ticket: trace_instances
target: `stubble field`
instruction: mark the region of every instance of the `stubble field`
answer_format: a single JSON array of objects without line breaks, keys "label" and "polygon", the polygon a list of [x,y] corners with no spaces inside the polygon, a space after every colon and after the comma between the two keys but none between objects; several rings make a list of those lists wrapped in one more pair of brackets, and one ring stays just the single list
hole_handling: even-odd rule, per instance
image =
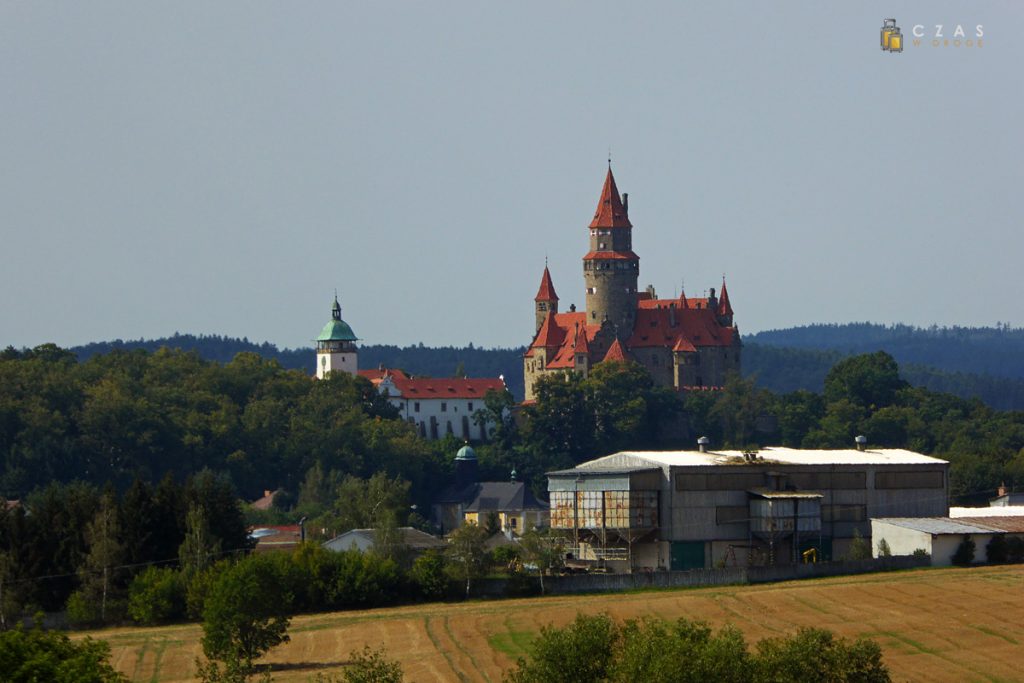
[{"label": "stubble field", "polygon": [[[408,681],[464,681],[498,683],[543,624],[568,624],[577,612],[606,613],[621,619],[650,615],[673,619],[683,616],[716,625],[733,624],[743,631],[750,645],[765,637],[792,633],[801,626],[825,627],[845,637],[868,636],[879,642],[895,681],[1024,681],[1024,566],[963,569],[934,569],[753,586],[725,587],[574,597],[557,597],[416,606],[295,617],[290,630],[291,642],[272,651],[264,660],[272,664],[274,681],[309,681],[319,672],[340,672],[353,649],[384,646],[402,664]],[[201,654],[199,625],[152,628],[109,629],[88,634],[109,641],[115,665],[134,681],[193,681],[196,657]]]}]

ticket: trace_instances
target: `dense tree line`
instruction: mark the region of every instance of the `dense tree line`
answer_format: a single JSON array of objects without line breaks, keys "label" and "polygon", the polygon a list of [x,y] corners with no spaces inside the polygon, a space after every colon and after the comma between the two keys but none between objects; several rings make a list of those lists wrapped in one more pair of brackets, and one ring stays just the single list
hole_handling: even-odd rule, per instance
[{"label": "dense tree line", "polygon": [[[886,350],[901,364],[903,377],[912,385],[954,394],[964,398],[977,398],[1000,410],[1024,409],[1024,331],[1001,325],[993,328],[919,328],[902,325],[887,326],[859,323],[847,325],[818,325],[762,332],[744,337],[743,372],[763,388],[782,394],[801,389],[820,393],[825,376],[836,362],[851,355]],[[483,349],[472,346],[431,348],[421,343],[402,347],[393,345],[365,345],[360,347],[360,365],[366,369],[380,365],[402,368],[418,376],[447,377],[461,373],[478,378],[502,375],[516,400],[523,399],[522,348]],[[139,349],[155,352],[163,347],[194,351],[205,359],[227,364],[241,351],[277,360],[284,368],[315,373],[315,357],[312,348],[278,349],[275,345],[213,335],[176,335],[162,339],[98,342],[70,349],[83,361],[97,354]]]}]

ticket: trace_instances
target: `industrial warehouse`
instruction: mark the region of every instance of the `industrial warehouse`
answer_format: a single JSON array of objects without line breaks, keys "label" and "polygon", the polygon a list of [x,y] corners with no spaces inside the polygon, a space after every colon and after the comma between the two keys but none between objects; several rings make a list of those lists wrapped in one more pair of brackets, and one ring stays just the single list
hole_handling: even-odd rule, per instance
[{"label": "industrial warehouse", "polygon": [[948,462],[902,449],[866,449],[860,437],[856,448],[835,450],[768,448],[757,451],[710,451],[704,438],[697,451],[620,452],[567,469],[548,473],[551,527],[568,537],[567,561],[600,566],[616,572],[690,569],[720,566],[772,565],[838,559],[846,553],[856,533],[870,540],[872,517],[936,517],[948,513]]}]

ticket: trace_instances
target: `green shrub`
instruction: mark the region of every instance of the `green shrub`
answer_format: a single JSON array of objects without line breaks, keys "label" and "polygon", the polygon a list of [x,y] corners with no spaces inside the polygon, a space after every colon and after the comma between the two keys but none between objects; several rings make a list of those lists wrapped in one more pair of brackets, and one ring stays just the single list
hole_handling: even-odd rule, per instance
[{"label": "green shrub", "polygon": [[180,572],[167,568],[160,568],[151,566],[135,577],[129,587],[128,612],[131,618],[138,623],[153,624],[166,622],[182,618],[185,614],[186,606],[185,588]]},{"label": "green shrub", "polygon": [[986,546],[986,555],[988,563],[998,564],[1007,562],[1008,556],[1008,545],[1004,534],[996,534],[989,542]]},{"label": "green shrub", "polygon": [[445,568],[445,560],[443,555],[435,550],[428,550],[418,557],[413,563],[409,573],[410,578],[418,593],[423,598],[429,600],[441,600],[448,596],[450,583]]},{"label": "green shrub", "polygon": [[0,633],[0,677],[7,683],[127,683],[127,679],[113,669],[109,662],[110,648],[106,643],[88,638],[73,642],[64,633],[39,629],[25,630],[20,626]]},{"label": "green shrub", "polygon": [[969,536],[965,536],[954,553],[951,559],[953,564],[959,566],[970,566],[974,561],[976,546],[974,541]]}]

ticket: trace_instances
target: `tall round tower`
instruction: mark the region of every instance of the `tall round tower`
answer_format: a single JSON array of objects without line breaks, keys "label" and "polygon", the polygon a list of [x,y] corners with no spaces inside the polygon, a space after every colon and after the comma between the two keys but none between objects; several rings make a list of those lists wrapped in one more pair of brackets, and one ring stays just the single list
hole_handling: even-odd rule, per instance
[{"label": "tall round tower", "polygon": [[317,379],[323,379],[329,372],[345,372],[355,375],[358,368],[357,356],[356,337],[352,329],[346,322],[342,320],[340,304],[336,294],[332,309],[332,319],[324,327],[316,340],[317,348]]},{"label": "tall round tower", "polygon": [[601,324],[606,318],[615,325],[616,336],[624,341],[631,335],[635,322],[637,303],[637,287],[639,271],[639,258],[632,250],[631,224],[628,218],[628,195],[619,196],[610,165],[594,218],[589,227],[590,235],[590,249],[583,259],[583,264],[586,293],[587,324]]}]

